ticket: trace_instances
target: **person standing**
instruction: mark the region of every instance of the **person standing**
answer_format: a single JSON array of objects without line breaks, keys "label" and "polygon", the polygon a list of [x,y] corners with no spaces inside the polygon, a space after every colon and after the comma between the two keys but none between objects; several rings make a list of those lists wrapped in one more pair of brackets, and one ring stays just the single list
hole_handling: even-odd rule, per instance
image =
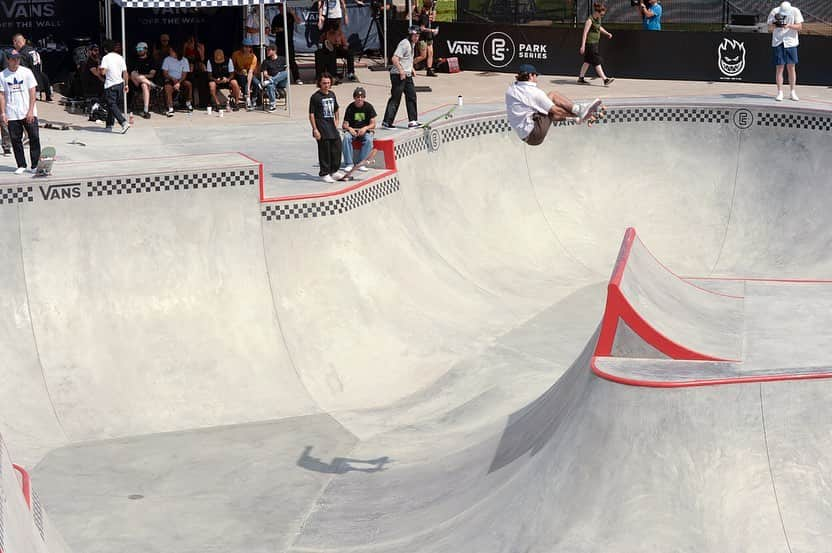
[{"label": "person standing", "polygon": [[587,20],[584,27],[580,52],[584,59],[577,82],[580,84],[588,84],[584,78],[590,66],[594,67],[597,75],[602,78],[605,86],[609,86],[615,79],[607,77],[603,70],[602,64],[603,60],[600,54],[600,38],[602,34],[606,35],[611,40],[612,34],[602,27],[601,21],[607,10],[605,5],[601,2],[595,2],[593,5],[593,13]]},{"label": "person standing", "polygon": [[45,93],[47,103],[52,101],[52,90],[51,83],[43,68],[40,56],[34,48],[20,32],[13,36],[12,41],[14,47],[21,55],[21,66],[25,67],[31,70],[35,76],[38,82],[40,91]]},{"label": "person standing", "polygon": [[36,98],[38,84],[35,75],[30,69],[21,66],[21,54],[15,50],[8,57],[8,68],[2,72],[2,94],[0,94],[0,116],[3,124],[8,126],[17,167],[14,174],[21,174],[26,171],[26,162],[23,144],[23,136],[24,130],[29,138],[31,165],[31,172],[35,172],[41,153],[37,115]]},{"label": "person standing", "polygon": [[777,89],[776,101],[783,101],[784,66],[788,69],[788,75],[790,87],[790,99],[794,101],[800,101],[796,91],[796,66],[798,59],[799,32],[802,28],[804,19],[800,10],[791,6],[789,2],[785,1],[779,6],[772,9],[766,21],[772,33],[773,62],[775,66],[775,77]]},{"label": "person standing", "polygon": [[345,0],[318,0],[318,27],[322,35],[329,30],[333,30],[337,31],[341,29],[342,18],[344,25],[349,25],[349,19]]},{"label": "person standing", "polygon": [[644,30],[657,31],[661,31],[661,19],[663,10],[661,5],[658,2],[658,0],[647,0],[646,3],[642,1],[636,6],[642,18],[643,28]]},{"label": "person standing", "polygon": [[[284,3],[279,3],[277,12],[271,22],[271,31],[274,35],[277,48],[278,55],[288,58],[291,73],[291,77],[295,84],[302,85],[303,83],[300,77],[299,68],[296,61],[294,43],[294,29],[296,24],[300,24],[301,20],[293,8],[288,7],[287,16],[287,29],[284,29],[283,22],[283,9]],[[286,56],[285,47],[285,33],[288,29],[288,56]]]},{"label": "person standing", "polygon": [[414,46],[418,40],[421,32],[419,26],[410,26],[407,38],[401,40],[394,51],[392,58],[392,65],[390,69],[391,89],[391,95],[388,101],[382,123],[382,128],[392,128],[397,113],[400,105],[402,93],[405,95],[406,108],[409,120],[408,127],[413,128],[422,126],[418,119],[417,100],[413,77]]},{"label": "person standing", "polygon": [[[12,153],[11,140],[7,124],[6,124],[5,120],[0,120],[0,134],[2,137],[2,145],[3,155],[7,156]],[[0,73],[8,67],[7,55],[3,49],[0,49]]]},{"label": "person standing", "polygon": [[114,51],[114,42],[106,41],[103,46],[107,54],[102,58],[99,71],[104,78],[104,100],[108,110],[106,122],[106,128],[112,131],[115,119],[120,123],[122,135],[129,130],[130,125],[121,111],[120,104],[123,98],[123,94],[127,92],[129,84],[127,67],[123,57]]},{"label": "person standing", "polygon": [[421,61],[425,61],[426,67],[426,76],[433,77],[437,76],[434,69],[434,39],[439,31],[438,27],[434,28],[433,25],[435,21],[435,12],[436,8],[433,0],[423,0],[423,4],[421,8],[414,8],[414,19],[418,21],[419,28],[421,32],[418,44],[420,52],[414,59],[414,65],[418,65]]},{"label": "person standing", "polygon": [[336,96],[331,90],[332,82],[332,76],[324,72],[318,79],[318,90],[310,96],[309,107],[309,119],[312,129],[312,136],[317,142],[319,165],[319,175],[324,182],[332,183],[344,175],[338,171],[341,161],[341,141],[338,129],[339,107]]},{"label": "person standing", "polygon": [[[354,90],[353,97],[354,101],[348,105],[345,111],[343,126],[345,133],[343,148],[344,170],[348,172],[352,170],[354,166],[353,140],[358,140],[361,144],[358,163],[365,161],[368,157],[373,147],[373,138],[377,113],[372,105],[366,101],[366,90],[362,87],[358,87]],[[362,166],[358,169],[364,172],[368,170],[366,166]]]}]

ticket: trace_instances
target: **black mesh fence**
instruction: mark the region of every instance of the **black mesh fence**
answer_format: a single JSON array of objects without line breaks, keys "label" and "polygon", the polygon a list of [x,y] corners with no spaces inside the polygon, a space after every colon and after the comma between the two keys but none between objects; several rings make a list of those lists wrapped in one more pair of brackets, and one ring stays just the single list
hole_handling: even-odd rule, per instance
[{"label": "black mesh fence", "polygon": [[[659,3],[663,11],[661,19],[663,25],[672,24],[723,24],[725,15],[725,0],[668,0]],[[641,16],[638,8],[633,6],[630,0],[606,0],[605,4],[608,11],[603,21],[610,23],[632,23],[636,24],[641,22]],[[590,13],[593,2],[589,0],[579,0],[578,12],[581,18],[585,17]]]}]

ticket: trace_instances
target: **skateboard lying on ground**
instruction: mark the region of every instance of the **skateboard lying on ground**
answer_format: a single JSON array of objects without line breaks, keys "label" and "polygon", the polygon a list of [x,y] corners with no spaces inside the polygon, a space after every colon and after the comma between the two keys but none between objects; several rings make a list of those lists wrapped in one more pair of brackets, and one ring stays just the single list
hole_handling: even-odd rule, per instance
[{"label": "skateboard lying on ground", "polygon": [[590,127],[596,123],[606,115],[606,108],[600,99],[597,98],[590,103],[579,123],[583,123],[586,122]]},{"label": "skateboard lying on ground", "polygon": [[42,151],[33,177],[45,177],[51,175],[52,167],[56,157],[56,149],[51,146],[46,146]]},{"label": "skateboard lying on ground", "polygon": [[452,118],[455,110],[457,109],[458,105],[455,105],[449,109],[441,114],[421,125],[421,128],[428,131],[432,128],[431,126],[438,121],[442,120],[446,120]]},{"label": "skateboard lying on ground", "polygon": [[353,180],[353,174],[362,167],[370,166],[374,163],[376,154],[377,154],[377,149],[373,148],[365,159],[355,164],[351,170],[345,173],[342,177],[338,179],[340,181]]}]

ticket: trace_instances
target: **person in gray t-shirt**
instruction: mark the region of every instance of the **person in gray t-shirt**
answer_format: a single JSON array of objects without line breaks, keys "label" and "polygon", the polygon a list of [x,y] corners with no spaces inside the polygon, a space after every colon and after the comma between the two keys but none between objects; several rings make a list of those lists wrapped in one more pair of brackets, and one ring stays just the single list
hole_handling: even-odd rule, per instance
[{"label": "person in gray t-shirt", "polygon": [[400,105],[402,93],[404,94],[409,123],[407,127],[419,127],[416,92],[413,81],[413,69],[414,47],[420,37],[420,30],[418,26],[411,26],[407,38],[401,40],[392,56],[392,65],[390,69],[391,87],[391,95],[387,104],[382,124],[382,128],[392,128],[397,113]]}]

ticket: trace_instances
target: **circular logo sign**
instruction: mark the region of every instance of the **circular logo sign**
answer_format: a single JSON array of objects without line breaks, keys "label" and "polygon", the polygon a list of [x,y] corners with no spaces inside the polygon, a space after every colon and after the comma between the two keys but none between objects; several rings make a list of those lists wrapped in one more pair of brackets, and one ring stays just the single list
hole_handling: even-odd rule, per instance
[{"label": "circular logo sign", "polygon": [[736,111],[733,116],[733,121],[737,128],[742,129],[742,130],[750,128],[753,125],[754,117],[751,111],[747,109],[743,108]]},{"label": "circular logo sign", "polygon": [[436,129],[431,129],[428,135],[427,140],[427,146],[430,151],[437,151],[440,147],[442,142],[440,132]]},{"label": "circular logo sign", "polygon": [[501,32],[493,32],[487,36],[483,41],[482,46],[483,57],[488,64],[495,68],[502,68],[510,64],[514,58],[516,53],[515,44],[510,36]]}]

